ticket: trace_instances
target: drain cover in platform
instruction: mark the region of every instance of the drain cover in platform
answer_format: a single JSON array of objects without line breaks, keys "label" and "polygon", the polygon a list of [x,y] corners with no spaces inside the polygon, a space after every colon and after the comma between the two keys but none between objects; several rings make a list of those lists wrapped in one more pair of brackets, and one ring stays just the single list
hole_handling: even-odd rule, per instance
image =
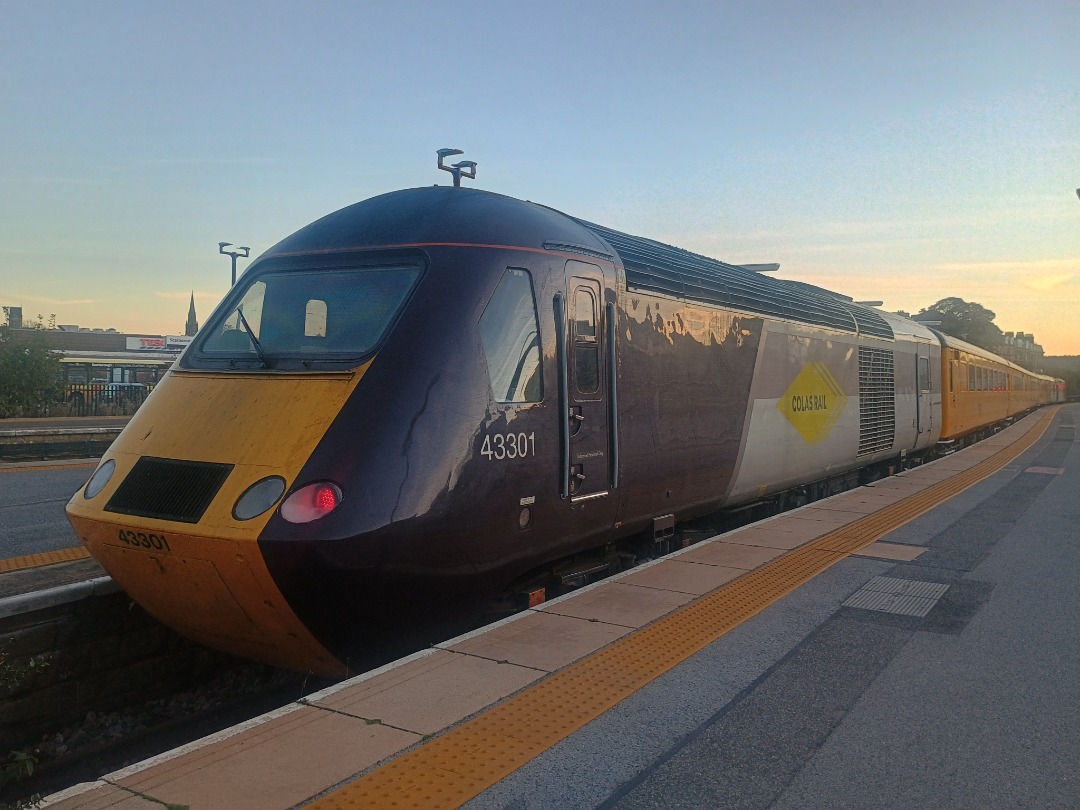
[{"label": "drain cover in platform", "polygon": [[878,576],[869,582],[846,601],[842,606],[887,612],[906,616],[925,617],[950,586],[946,584]]}]

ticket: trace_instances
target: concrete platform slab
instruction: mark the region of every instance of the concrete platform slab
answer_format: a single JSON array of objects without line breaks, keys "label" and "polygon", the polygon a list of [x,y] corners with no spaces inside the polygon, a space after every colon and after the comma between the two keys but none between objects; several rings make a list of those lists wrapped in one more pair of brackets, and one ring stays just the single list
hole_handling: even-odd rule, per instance
[{"label": "concrete platform slab", "polygon": [[762,528],[772,528],[801,536],[808,540],[818,537],[855,522],[863,516],[862,514],[841,512],[822,507],[818,504],[813,504],[795,512],[783,515],[768,523],[762,524]]},{"label": "concrete platform slab", "polygon": [[618,625],[593,621],[541,611],[536,611],[444,649],[550,672],[562,667],[602,647],[629,632],[630,628]]},{"label": "concrete platform slab", "polygon": [[924,553],[926,549],[922,547],[878,541],[856,552],[856,556],[903,561],[912,561]]},{"label": "concrete platform slab", "polygon": [[961,472],[971,468],[974,464],[961,466],[943,466],[929,465],[911,470],[904,474],[907,480],[916,481],[929,485],[935,483],[948,479]]},{"label": "concrete platform slab", "polygon": [[342,713],[366,721],[374,721],[422,735],[434,733],[513,693],[543,676],[545,671],[440,649],[368,679],[362,679],[325,697],[310,701],[309,705]]},{"label": "concrete platform slab", "polygon": [[578,594],[572,597],[540,608],[543,612],[548,612],[632,628],[641,627],[685,604],[693,598],[691,594],[642,588],[613,581],[606,587]]},{"label": "concrete platform slab", "polygon": [[747,529],[731,535],[720,538],[720,542],[767,548],[782,551],[792,550],[819,536],[827,533],[828,529],[824,527],[815,533],[785,531],[782,526],[766,528],[764,527]]},{"label": "concrete platform slab", "polygon": [[706,542],[692,547],[679,554],[678,560],[751,570],[783,554],[783,550],[739,543],[737,534],[730,542],[719,538],[712,542]]},{"label": "concrete platform slab", "polygon": [[745,573],[745,569],[698,563],[681,559],[665,560],[641,570],[632,572],[622,578],[621,582],[632,585],[698,595],[706,593]]},{"label": "concrete platform slab", "polygon": [[873,491],[882,490],[908,494],[924,490],[928,486],[927,482],[905,477],[906,474],[900,474],[892,477],[867,484],[864,488]]},{"label": "concrete platform slab", "polygon": [[91,786],[79,785],[72,789],[50,796],[46,802],[34,806],[50,810],[161,810],[162,803],[138,795],[112,784],[100,781]]},{"label": "concrete platform slab", "polygon": [[814,504],[810,507],[815,515],[821,511],[855,515],[860,516],[876,512],[889,505],[902,500],[905,495],[901,494],[886,493],[880,496],[859,498],[839,496],[820,503]]},{"label": "concrete platform slab", "polygon": [[309,707],[298,707],[258,726],[145,771],[141,771],[115,780],[119,785],[157,800],[159,804],[170,803],[196,810],[285,810],[420,740],[421,735],[384,725],[370,724],[354,717]]},{"label": "concrete platform slab", "polygon": [[872,502],[882,506],[901,500],[911,494],[901,489],[886,487],[872,487],[868,485],[846,494],[854,500],[861,502]]}]

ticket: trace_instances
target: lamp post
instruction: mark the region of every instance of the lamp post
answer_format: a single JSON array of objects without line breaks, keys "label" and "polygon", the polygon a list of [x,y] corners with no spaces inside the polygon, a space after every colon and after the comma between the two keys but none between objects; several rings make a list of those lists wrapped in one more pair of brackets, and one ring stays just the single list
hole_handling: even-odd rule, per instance
[{"label": "lamp post", "polygon": [[233,248],[233,250],[226,250],[227,247],[232,247],[232,243],[224,242],[219,242],[219,253],[230,256],[232,261],[231,286],[235,286],[236,280],[236,262],[238,256],[248,258],[251,249],[247,246],[238,246]]}]

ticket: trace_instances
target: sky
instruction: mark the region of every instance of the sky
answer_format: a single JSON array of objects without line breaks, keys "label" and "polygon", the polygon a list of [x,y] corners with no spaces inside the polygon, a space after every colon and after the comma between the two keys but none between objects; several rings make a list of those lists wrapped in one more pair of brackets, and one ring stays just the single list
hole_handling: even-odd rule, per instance
[{"label": "sky", "polygon": [[180,2],[0,0],[0,305],[23,306],[24,318],[55,315],[57,323],[157,334],[182,334],[191,293],[203,321],[228,289],[231,261],[217,252],[221,240],[251,247],[252,258],[304,225],[345,205],[391,190],[449,182],[435,167],[435,149],[454,146],[479,163],[474,187],[539,202],[600,224],[735,263],[780,262],[780,275],[913,314],[950,295],[987,306],[1002,330],[1033,333],[1048,355],[1080,354],[1080,18],[1077,2],[744,2],[482,2]]}]

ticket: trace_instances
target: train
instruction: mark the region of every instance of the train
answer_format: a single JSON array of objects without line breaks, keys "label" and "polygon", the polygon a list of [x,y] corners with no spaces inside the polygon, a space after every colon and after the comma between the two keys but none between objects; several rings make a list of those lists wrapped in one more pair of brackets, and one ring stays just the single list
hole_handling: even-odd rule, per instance
[{"label": "train", "polygon": [[152,615],[197,642],[277,666],[336,677],[356,669],[367,651],[400,638],[405,626],[430,633],[469,611],[522,608],[647,558],[682,525],[718,510],[786,509],[953,450],[1032,408],[1064,399],[1064,385],[915,321],[816,287],[611,229],[538,204],[472,188],[433,186],[386,193],[333,212],[280,241],[251,264],[120,435],[66,510],[78,536],[115,581]]}]

